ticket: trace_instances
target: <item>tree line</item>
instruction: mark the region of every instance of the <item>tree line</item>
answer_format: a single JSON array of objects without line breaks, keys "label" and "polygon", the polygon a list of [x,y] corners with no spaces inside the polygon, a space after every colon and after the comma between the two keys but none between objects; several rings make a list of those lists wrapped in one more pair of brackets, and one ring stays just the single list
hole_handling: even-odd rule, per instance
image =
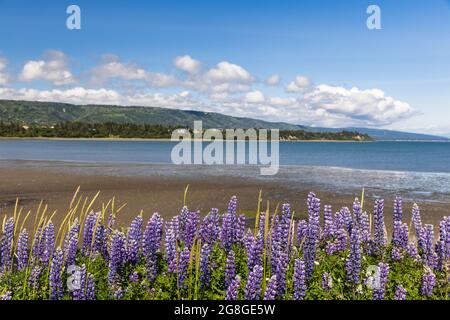
[{"label": "tree line", "polygon": [[[52,126],[36,125],[25,125],[17,123],[6,123],[0,120],[0,137],[46,138],[133,138],[170,139],[173,131],[181,128],[177,126],[151,125],[147,124],[121,123],[108,122],[100,123],[68,122],[58,123]],[[372,140],[369,135],[350,131],[332,132],[313,132],[302,130],[280,130],[279,135],[281,140],[343,140],[366,141]],[[192,129],[188,128],[183,128],[189,130],[192,134]]]}]

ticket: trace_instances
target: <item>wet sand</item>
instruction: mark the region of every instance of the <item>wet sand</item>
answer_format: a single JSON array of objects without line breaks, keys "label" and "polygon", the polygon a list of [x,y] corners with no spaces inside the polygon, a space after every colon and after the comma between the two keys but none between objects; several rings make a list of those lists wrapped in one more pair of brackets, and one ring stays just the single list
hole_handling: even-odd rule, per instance
[{"label": "wet sand", "polygon": [[[275,181],[222,176],[206,177],[202,175],[194,176],[159,174],[143,176],[120,176],[112,174],[108,170],[102,171],[98,164],[94,171],[89,164],[85,168],[69,163],[45,162],[45,165],[36,166],[32,161],[18,162],[3,162],[0,168],[0,216],[2,220],[5,214],[12,215],[17,196],[26,213],[29,209],[34,213],[41,199],[48,205],[48,212],[58,211],[53,220],[57,225],[65,214],[75,191],[79,185],[81,194],[92,198],[99,190],[101,194],[93,207],[95,211],[101,208],[101,202],[105,203],[114,196],[118,206],[127,203],[117,218],[120,224],[125,225],[142,210],[146,219],[154,212],[159,212],[165,219],[178,214],[182,206],[185,187],[189,185],[187,204],[191,210],[200,210],[202,214],[207,214],[213,206],[225,211],[229,200],[232,195],[238,196],[238,210],[248,215],[250,223],[256,211],[259,190],[263,191],[264,209],[268,200],[272,209],[278,204],[289,202],[298,217],[306,217],[306,198],[309,191],[314,191],[321,200],[322,204],[332,204],[334,212],[343,206],[351,207],[354,197],[360,195],[361,190],[356,190],[351,194],[324,192],[318,186],[310,185],[287,186],[279,181]],[[449,214],[448,204],[428,202],[419,203],[425,223],[437,223],[444,216]],[[386,199],[385,212],[388,225],[390,224],[393,200],[391,195],[382,195]],[[404,201],[404,220],[409,222],[412,203]],[[372,211],[374,199],[366,195],[364,206],[365,210]],[[370,188],[365,193],[370,195]]]}]

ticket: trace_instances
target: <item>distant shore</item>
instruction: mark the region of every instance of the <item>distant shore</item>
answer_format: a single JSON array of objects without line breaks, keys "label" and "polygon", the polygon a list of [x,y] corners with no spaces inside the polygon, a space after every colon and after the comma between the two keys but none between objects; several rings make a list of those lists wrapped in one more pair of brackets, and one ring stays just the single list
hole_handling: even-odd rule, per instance
[{"label": "distant shore", "polygon": [[[151,141],[174,142],[178,142],[182,140],[173,140],[166,138],[118,138],[114,137],[108,138],[77,138],[43,137],[0,137],[0,140],[37,140],[72,141]],[[373,142],[375,141],[361,140],[326,140],[322,139],[314,140],[299,140],[301,139],[294,140],[284,139],[280,139],[279,142],[363,142],[361,143],[369,142]],[[191,139],[193,142],[198,141],[208,142],[212,142],[214,140],[207,140]],[[271,141],[269,140],[257,140],[260,141]],[[238,141],[244,141],[242,140],[235,140]]]}]

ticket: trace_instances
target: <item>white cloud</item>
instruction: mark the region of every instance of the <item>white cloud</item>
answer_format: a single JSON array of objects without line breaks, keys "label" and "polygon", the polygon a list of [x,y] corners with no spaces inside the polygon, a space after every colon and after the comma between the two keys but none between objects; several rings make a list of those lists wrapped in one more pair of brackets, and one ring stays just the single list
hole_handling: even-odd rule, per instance
[{"label": "white cloud", "polygon": [[254,79],[252,75],[246,70],[242,67],[238,65],[230,63],[226,61],[221,61],[223,62],[218,63],[216,67],[209,70],[205,75],[207,79],[216,82],[228,82],[232,81],[243,82],[249,82]]},{"label": "white cloud", "polygon": [[103,84],[109,80],[117,79],[127,81],[143,81],[152,87],[169,87],[177,84],[177,80],[174,76],[160,73],[149,72],[133,63],[120,61],[119,57],[112,55],[104,55],[102,64],[101,64],[93,68],[90,72],[92,82],[99,85]]},{"label": "white cloud", "polygon": [[265,99],[264,95],[261,91],[257,90],[256,91],[252,91],[247,93],[245,97],[245,101],[249,103],[261,103],[265,101]]},{"label": "white cloud", "polygon": [[273,86],[275,86],[279,84],[281,80],[281,76],[277,74],[273,74],[268,77],[265,82],[266,82],[266,84]]},{"label": "white cloud", "polygon": [[294,80],[289,83],[286,89],[287,92],[300,92],[307,88],[311,85],[311,82],[309,78],[305,76],[297,76]]},{"label": "white cloud", "polygon": [[194,59],[190,56],[189,55],[185,55],[183,56],[179,56],[174,59],[174,64],[177,68],[190,74],[193,74],[198,72],[200,68],[200,64],[201,65],[199,61]]},{"label": "white cloud", "polygon": [[182,91],[178,93],[169,94],[157,93],[137,93],[130,95],[123,95],[115,90],[107,89],[103,88],[99,89],[89,89],[81,87],[76,87],[70,89],[62,90],[58,89],[48,90],[24,89],[0,88],[0,96],[4,99],[19,100],[38,101],[61,102],[65,103],[82,104],[122,105],[148,106],[183,109],[193,109],[204,110],[208,108],[187,91]]},{"label": "white cloud", "polygon": [[348,89],[343,87],[326,85],[320,85],[304,95],[303,102],[307,107],[321,113],[322,116],[325,115],[345,117],[354,122],[369,125],[386,125],[409,117],[415,114],[414,110],[408,103],[397,100],[392,97],[386,95],[382,90],[376,89],[361,90],[355,87]]},{"label": "white cloud", "polygon": [[238,83],[220,83],[222,84],[213,85],[210,89],[212,92],[217,93],[223,92],[230,93],[234,93],[245,92],[251,89],[250,85]]},{"label": "white cloud", "polygon": [[75,80],[72,74],[68,68],[68,59],[62,51],[50,50],[44,54],[44,60],[30,60],[24,65],[21,73],[19,79],[23,81],[44,80],[48,81],[57,86],[71,84],[75,82]]},{"label": "white cloud", "polygon": [[9,83],[10,78],[8,74],[3,71],[6,69],[7,61],[6,59],[0,57],[0,86],[3,86]]}]

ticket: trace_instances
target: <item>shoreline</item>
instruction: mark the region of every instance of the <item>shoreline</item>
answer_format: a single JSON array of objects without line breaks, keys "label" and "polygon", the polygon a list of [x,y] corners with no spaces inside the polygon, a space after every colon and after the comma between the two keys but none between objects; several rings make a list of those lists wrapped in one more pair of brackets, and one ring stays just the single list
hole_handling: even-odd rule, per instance
[{"label": "shoreline", "polygon": [[[57,141],[150,141],[173,142],[178,142],[183,141],[180,139],[173,140],[168,138],[118,138],[114,137],[110,138],[76,138],[54,137],[0,137],[0,141],[5,140],[30,140]],[[280,139],[279,142],[359,142],[363,143],[370,142],[375,142],[375,140],[319,140],[298,140]],[[189,139],[194,142],[200,141],[207,142],[212,142],[216,140],[211,140]],[[266,141],[270,142],[272,140],[256,140],[259,141]],[[218,139],[217,141],[226,141],[225,139],[221,140]],[[237,141],[249,141],[247,140],[234,140]],[[384,141],[390,141],[389,139]]]}]

